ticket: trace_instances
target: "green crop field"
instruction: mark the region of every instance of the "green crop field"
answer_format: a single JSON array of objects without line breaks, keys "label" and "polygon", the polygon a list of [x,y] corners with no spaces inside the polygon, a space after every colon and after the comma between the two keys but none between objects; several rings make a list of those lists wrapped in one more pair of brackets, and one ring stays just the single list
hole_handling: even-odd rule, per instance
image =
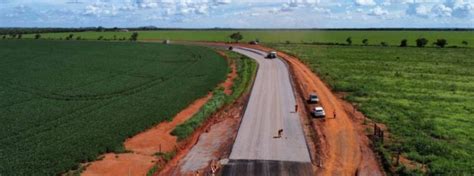
[{"label": "green crop field", "polygon": [[319,75],[336,91],[348,92],[347,100],[358,103],[360,110],[370,118],[387,125],[396,140],[402,144],[403,155],[414,161],[428,165],[428,174],[454,175],[474,173],[474,49],[466,48],[443,49],[439,48],[416,48],[382,47],[297,45],[274,45],[277,49],[296,55]]},{"label": "green crop field", "polygon": [[[362,44],[362,39],[368,39],[369,45],[380,45],[381,42],[385,42],[389,45],[400,45],[401,39],[408,39],[408,45],[414,46],[416,38],[424,37],[429,40],[429,45],[437,40],[442,38],[448,40],[448,46],[466,46],[461,43],[467,41],[470,47],[474,46],[474,31],[371,31],[329,31],[307,30],[242,30],[241,32],[244,38],[243,41],[247,42],[257,39],[265,43],[284,43],[288,41],[292,43],[311,43],[315,42],[326,43],[346,43],[346,38],[351,37],[354,44]],[[228,36],[234,32],[239,32],[232,30],[162,30],[158,31],[139,31],[139,40],[161,40],[165,39],[176,40],[199,41],[218,41],[225,42],[230,41]],[[132,32],[79,32],[77,33],[52,33],[42,34],[42,38],[65,39],[69,34],[73,34],[75,40],[79,35],[82,39],[97,40],[101,35],[105,39],[113,40],[114,39],[129,38]],[[34,34],[24,35],[24,38],[33,38]]]},{"label": "green crop field", "polygon": [[227,62],[212,50],[204,47],[125,42],[102,42],[30,40],[0,40],[0,175],[54,175],[77,167],[79,163],[94,160],[101,153],[114,151],[123,152],[123,140],[160,122],[168,120],[194,100],[205,95],[225,79],[228,71]]}]

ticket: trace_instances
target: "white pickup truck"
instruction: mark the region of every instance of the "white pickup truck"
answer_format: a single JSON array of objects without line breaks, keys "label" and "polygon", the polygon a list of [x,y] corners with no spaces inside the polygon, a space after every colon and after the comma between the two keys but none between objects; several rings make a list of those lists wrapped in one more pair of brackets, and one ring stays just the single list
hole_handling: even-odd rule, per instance
[{"label": "white pickup truck", "polygon": [[325,117],[325,112],[323,108],[318,106],[319,107],[315,107],[312,111],[313,112],[311,112],[314,117]]}]

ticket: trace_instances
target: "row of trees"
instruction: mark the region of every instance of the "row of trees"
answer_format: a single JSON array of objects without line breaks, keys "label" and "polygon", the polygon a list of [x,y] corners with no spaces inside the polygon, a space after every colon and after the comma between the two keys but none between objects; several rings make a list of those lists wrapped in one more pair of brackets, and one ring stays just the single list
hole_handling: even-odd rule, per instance
[{"label": "row of trees", "polygon": [[[22,39],[22,34],[10,34],[8,38],[7,35],[3,35],[2,38],[3,39],[11,38],[12,39]],[[138,32],[133,32],[129,38],[130,41],[137,41],[138,37]],[[74,34],[70,34],[63,39],[67,40],[73,40],[74,38]],[[118,37],[114,35],[113,39],[111,40],[126,40],[126,38],[124,37],[120,38],[116,38]],[[34,39],[39,39],[42,37],[41,34],[38,33],[34,35]],[[78,36],[74,39],[79,40],[80,40],[84,39],[80,36]],[[99,40],[104,40],[104,37],[102,36],[100,36],[96,39]],[[63,38],[61,37],[60,39],[62,40]]]},{"label": "row of trees", "polygon": [[[420,38],[416,39],[416,46],[419,47],[424,47],[429,43],[428,39],[424,38]],[[235,32],[237,33],[233,33],[228,37],[231,39],[235,41],[236,42],[238,42],[244,38],[240,32]],[[439,47],[444,48],[448,43],[446,39],[438,39],[432,44]],[[406,39],[401,40],[399,47],[407,47],[408,45],[408,40]],[[352,45],[353,42],[351,37],[347,37],[346,41],[348,45]],[[368,46],[369,45],[369,41],[368,39],[364,39],[363,38],[362,43],[364,46]],[[390,45],[386,42],[381,42],[380,45],[383,46],[388,46]],[[462,41],[462,44],[466,46],[468,45],[468,42],[466,41]],[[287,45],[288,44],[291,42],[287,41]]]},{"label": "row of trees", "polygon": [[[416,46],[419,47],[425,47],[429,42],[429,40],[425,38],[420,38],[416,39]],[[444,48],[448,43],[446,39],[438,39],[432,44],[439,47]],[[399,47],[407,47],[408,45],[408,40],[406,39],[401,40]],[[347,37],[346,41],[348,45],[352,45],[353,42],[351,37]],[[369,45],[369,40],[367,39],[363,39],[361,43],[365,46]],[[388,46],[388,43],[384,42],[379,43],[383,46]],[[462,44],[466,46],[468,45],[468,42],[466,41],[462,41]]]}]

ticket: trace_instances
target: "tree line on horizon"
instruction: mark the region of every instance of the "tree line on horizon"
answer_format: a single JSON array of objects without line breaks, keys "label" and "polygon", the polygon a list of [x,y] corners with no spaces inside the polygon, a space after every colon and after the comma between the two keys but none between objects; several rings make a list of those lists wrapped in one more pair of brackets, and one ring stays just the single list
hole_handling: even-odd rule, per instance
[{"label": "tree line on horizon", "polygon": [[[236,32],[229,35],[230,39],[237,43],[244,38],[242,34],[240,32]],[[429,43],[428,39],[422,37],[415,40],[417,48],[418,47],[424,47]],[[448,43],[446,39],[438,39],[432,44],[435,46],[442,48],[444,48]],[[408,47],[408,40],[406,39],[402,39],[400,43],[399,47]],[[366,38],[362,40],[362,45],[364,46],[368,46],[370,41]],[[346,40],[348,46],[353,44],[352,37],[348,37]],[[386,42],[381,42],[380,45],[383,46],[388,46],[390,45]],[[468,43],[466,40],[462,41],[462,44],[466,46],[468,45]],[[256,40],[251,42],[260,42],[258,38]],[[286,41],[286,44],[290,44],[292,42]]]}]

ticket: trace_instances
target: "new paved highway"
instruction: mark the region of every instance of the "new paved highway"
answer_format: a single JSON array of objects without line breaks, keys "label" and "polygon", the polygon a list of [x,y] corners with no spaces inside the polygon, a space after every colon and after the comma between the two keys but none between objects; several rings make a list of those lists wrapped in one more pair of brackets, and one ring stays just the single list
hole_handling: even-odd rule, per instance
[{"label": "new paved highway", "polygon": [[[287,67],[283,61],[279,59],[267,59],[263,57],[267,54],[260,51],[242,48],[234,48],[234,51],[242,54],[254,59],[258,62],[259,67],[248,104],[243,118],[234,144],[232,150],[229,163],[223,168],[223,175],[313,175],[310,156],[307,147],[302,127],[298,113],[294,113],[296,101],[289,76],[289,72]],[[281,128],[283,131],[281,138],[277,138],[278,132]]]}]

